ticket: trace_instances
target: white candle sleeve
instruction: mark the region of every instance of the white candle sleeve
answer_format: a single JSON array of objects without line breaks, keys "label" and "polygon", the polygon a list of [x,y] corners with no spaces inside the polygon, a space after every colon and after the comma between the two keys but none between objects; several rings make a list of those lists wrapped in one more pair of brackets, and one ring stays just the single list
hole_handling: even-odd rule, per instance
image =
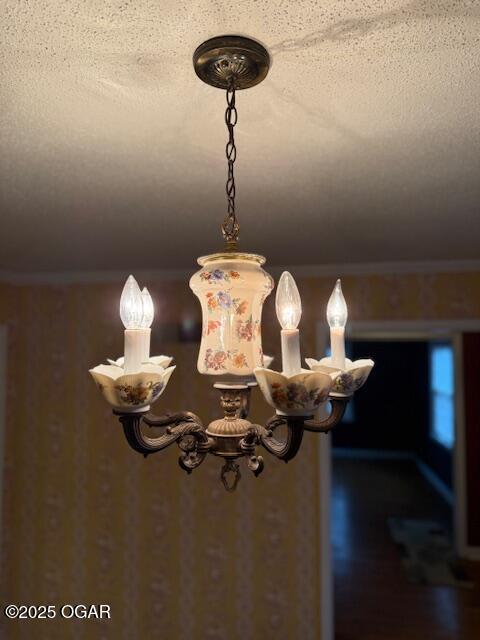
[{"label": "white candle sleeve", "polygon": [[345,329],[342,327],[331,327],[330,331],[331,347],[331,366],[340,369],[344,370],[346,365],[345,358]]},{"label": "white candle sleeve", "polygon": [[149,359],[150,355],[151,330],[150,328],[149,328],[139,330],[143,333],[142,347],[142,351],[141,362],[145,362]]},{"label": "white candle sleeve", "polygon": [[282,359],[283,373],[288,376],[291,376],[301,372],[300,344],[299,337],[299,330],[295,329],[283,329],[281,332],[281,337]]},{"label": "white candle sleeve", "polygon": [[141,368],[142,358],[144,350],[144,330],[138,329],[126,329],[124,332],[124,369],[126,374],[137,373]]}]

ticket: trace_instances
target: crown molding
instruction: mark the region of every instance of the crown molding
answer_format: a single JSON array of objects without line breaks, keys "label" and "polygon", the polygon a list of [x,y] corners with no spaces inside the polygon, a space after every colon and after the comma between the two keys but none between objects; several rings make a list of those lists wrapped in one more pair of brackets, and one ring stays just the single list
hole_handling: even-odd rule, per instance
[{"label": "crown molding", "polygon": [[[457,260],[453,261],[408,261],[386,262],[330,264],[324,265],[303,265],[287,267],[298,277],[319,277],[352,276],[419,274],[467,272],[480,272],[480,260]],[[268,271],[280,273],[283,269],[273,267]]]},{"label": "crown molding", "polygon": [[[307,277],[333,277],[387,275],[480,272],[480,260],[462,260],[460,261],[426,261],[396,262],[354,263],[318,265],[286,265],[282,267],[276,266],[267,267],[269,272],[274,276],[279,276],[286,268],[298,278]],[[107,270],[93,271],[37,272],[17,272],[5,270],[0,270],[0,282],[13,285],[40,285],[83,284],[121,282],[127,278],[130,272],[125,270],[111,271]],[[161,269],[149,270],[141,269],[135,270],[135,277],[144,281],[153,281],[157,280],[172,281],[184,281],[190,278],[196,269],[192,265],[192,269]]]}]

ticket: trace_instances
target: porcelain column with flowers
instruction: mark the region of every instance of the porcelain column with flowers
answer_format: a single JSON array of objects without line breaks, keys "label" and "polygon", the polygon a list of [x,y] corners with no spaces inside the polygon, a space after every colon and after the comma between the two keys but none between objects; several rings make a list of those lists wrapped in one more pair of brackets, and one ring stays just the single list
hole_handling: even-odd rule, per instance
[{"label": "porcelain column with flowers", "polygon": [[262,364],[261,318],[263,304],[273,287],[273,278],[261,268],[266,259],[256,254],[234,252],[230,253],[225,252],[199,258],[198,261],[202,268],[191,277],[190,286],[200,302],[202,310],[202,333],[197,365],[199,373],[214,376],[219,383],[244,384],[251,379],[254,369]]}]

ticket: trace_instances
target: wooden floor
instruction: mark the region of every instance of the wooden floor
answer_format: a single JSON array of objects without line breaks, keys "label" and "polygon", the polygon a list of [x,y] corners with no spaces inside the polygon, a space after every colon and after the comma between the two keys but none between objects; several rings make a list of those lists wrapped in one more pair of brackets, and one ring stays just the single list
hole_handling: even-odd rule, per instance
[{"label": "wooden floor", "polygon": [[332,511],[335,585],[335,640],[480,640],[480,568],[478,562],[465,565],[469,577],[475,580],[475,588],[471,590],[448,587],[417,586],[409,583],[402,569],[400,555],[388,533],[386,521],[388,516],[430,517],[449,523],[451,517],[449,509],[419,473],[413,463],[401,461],[381,461],[351,460],[334,458]]}]

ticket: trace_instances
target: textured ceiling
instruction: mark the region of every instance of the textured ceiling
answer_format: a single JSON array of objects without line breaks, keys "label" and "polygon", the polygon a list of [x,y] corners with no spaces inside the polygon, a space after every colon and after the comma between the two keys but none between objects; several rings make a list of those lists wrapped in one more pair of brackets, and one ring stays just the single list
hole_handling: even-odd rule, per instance
[{"label": "textured ceiling", "polygon": [[258,39],[269,48],[274,63],[264,84],[238,94],[237,208],[242,228],[242,247],[266,254],[271,264],[309,264],[411,260],[479,259],[480,253],[480,1],[281,0],[228,2],[147,0],[109,2],[61,0],[11,1],[1,4],[1,194],[0,269],[22,272],[194,266],[194,258],[220,246],[219,227],[225,213],[224,94],[199,82],[192,69],[191,55],[202,40],[225,33],[240,33]]}]

